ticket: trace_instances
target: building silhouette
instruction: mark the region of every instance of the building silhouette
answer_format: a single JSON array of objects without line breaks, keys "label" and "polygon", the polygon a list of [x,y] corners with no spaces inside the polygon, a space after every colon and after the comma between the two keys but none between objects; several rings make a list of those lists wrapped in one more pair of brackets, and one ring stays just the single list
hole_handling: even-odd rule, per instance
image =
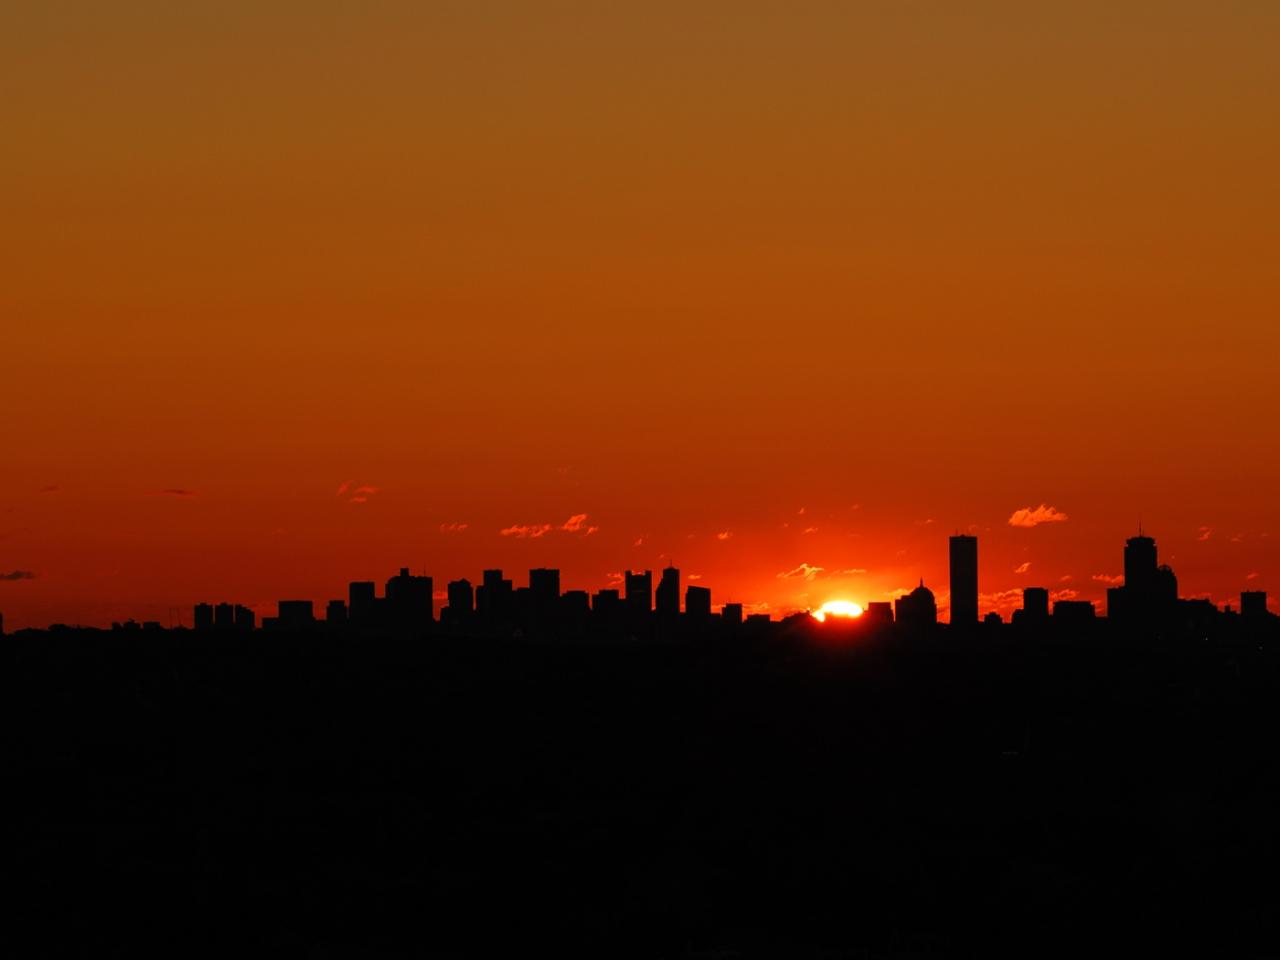
[{"label": "building silhouette", "polygon": [[743,605],[740,603],[727,603],[722,605],[721,612],[721,619],[724,624],[731,626],[740,626],[743,622]]},{"label": "building silhouette", "polygon": [[351,623],[361,626],[373,625],[377,619],[377,609],[376,586],[372,581],[350,582],[348,589],[348,616]]},{"label": "building silhouette", "polygon": [[326,609],[325,620],[326,624],[332,627],[339,627],[345,625],[348,619],[348,614],[347,605],[342,599],[333,599],[327,602]]},{"label": "building silhouette", "polygon": [[686,589],[685,598],[685,608],[686,616],[693,618],[707,618],[711,616],[712,607],[711,590],[701,586],[691,585]]},{"label": "building silhouette", "polygon": [[1178,584],[1173,570],[1168,565],[1158,565],[1156,541],[1139,530],[1139,534],[1126,540],[1124,551],[1124,584],[1107,590],[1107,615],[1109,619],[1129,622],[1140,621],[1155,624],[1168,620],[1174,613],[1178,605]]},{"label": "building silhouette", "polygon": [[433,589],[431,577],[411,575],[408,568],[400,568],[399,573],[386,582],[385,597],[387,619],[397,629],[422,630],[433,621]]},{"label": "building silhouette", "polygon": [[441,617],[455,623],[464,622],[470,618],[474,612],[474,592],[471,582],[465,578],[449,582],[446,587],[447,605]]},{"label": "building silhouette", "polygon": [[895,619],[898,625],[908,630],[918,630],[927,629],[937,624],[937,609],[935,597],[931,590],[925,587],[921,578],[918,587],[895,601]]},{"label": "building silhouette", "polygon": [[893,603],[886,601],[871,601],[866,605],[864,616],[870,622],[880,624],[892,624],[894,620]]},{"label": "building silhouette", "polygon": [[1044,587],[1028,587],[1023,590],[1021,616],[1015,616],[1015,620],[1020,621],[1043,622],[1049,618],[1049,590]]},{"label": "building silhouette", "polygon": [[669,617],[679,616],[680,608],[680,571],[671,564],[662,570],[660,581],[656,590],[656,611],[661,615]]},{"label": "building silhouette", "polygon": [[1265,591],[1243,591],[1240,596],[1240,615],[1249,619],[1261,619],[1268,616],[1267,603],[1267,595]]},{"label": "building silhouette", "polygon": [[969,535],[958,534],[951,537],[949,542],[950,596],[950,624],[955,625],[970,625],[978,623],[978,577],[977,538]]},{"label": "building silhouette", "polygon": [[214,624],[214,606],[208,603],[199,603],[195,605],[193,621],[194,629],[198,631],[212,631]]},{"label": "building silhouette", "polygon": [[481,584],[475,590],[475,608],[477,614],[492,619],[510,616],[513,605],[513,590],[512,581],[504,578],[502,569],[489,569],[483,571]]},{"label": "building silhouette", "polygon": [[625,574],[624,580],[625,594],[625,602],[628,612],[634,616],[647,616],[653,609],[652,572],[647,570],[642,573],[636,573],[629,570]]}]

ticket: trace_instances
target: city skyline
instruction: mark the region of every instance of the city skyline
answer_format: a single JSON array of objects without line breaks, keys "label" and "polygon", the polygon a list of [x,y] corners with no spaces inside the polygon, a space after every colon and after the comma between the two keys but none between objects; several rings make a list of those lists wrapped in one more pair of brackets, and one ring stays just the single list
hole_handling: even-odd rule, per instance
[{"label": "city skyline", "polygon": [[[273,600],[273,609],[226,600],[201,600],[184,608],[168,607],[163,621],[141,618],[146,625],[226,631],[281,627],[293,630],[322,622],[331,626],[393,624],[404,630],[422,630],[429,623],[458,626],[477,616],[500,622],[502,618],[549,623],[582,615],[672,618],[684,613],[713,617],[713,586],[696,573],[682,581],[682,571],[668,560],[655,582],[653,569],[622,571],[598,589],[563,588],[560,568],[530,567],[526,584],[520,587],[499,568],[485,568],[477,582],[464,577],[441,582],[424,569],[416,574],[407,566],[386,581],[382,597],[374,580],[350,581],[342,598],[294,598]],[[978,536],[955,533],[948,538],[948,590],[933,589],[921,575],[916,587],[900,589],[887,597],[859,597],[829,586],[830,594],[804,607],[779,610],[733,598],[719,600],[721,611],[732,609],[735,623],[747,619],[768,622],[829,607],[856,608],[855,618],[869,612],[873,619],[899,619],[937,621],[968,628],[982,622],[1017,622],[1019,616],[1082,615],[1103,617],[1119,622],[1160,621],[1175,603],[1204,612],[1269,614],[1270,597],[1261,584],[1251,582],[1234,597],[1219,602],[1194,591],[1183,595],[1173,567],[1157,562],[1158,546],[1139,523],[1136,534],[1125,539],[1122,575],[1098,579],[1106,588],[1102,605],[1076,591],[1029,582],[1015,592],[996,594],[1001,603],[991,603],[993,594],[981,591]],[[140,619],[131,616],[111,623],[137,625]]]}]

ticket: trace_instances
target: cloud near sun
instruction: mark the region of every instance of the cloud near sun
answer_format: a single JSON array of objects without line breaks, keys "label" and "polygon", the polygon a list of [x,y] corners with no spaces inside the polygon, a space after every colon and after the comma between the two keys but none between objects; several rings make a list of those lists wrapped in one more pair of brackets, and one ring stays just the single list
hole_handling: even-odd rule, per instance
[{"label": "cloud near sun", "polygon": [[1009,526],[1029,528],[1045,523],[1062,522],[1068,520],[1068,515],[1043,503],[1034,509],[1029,507],[1016,510],[1008,520]]}]

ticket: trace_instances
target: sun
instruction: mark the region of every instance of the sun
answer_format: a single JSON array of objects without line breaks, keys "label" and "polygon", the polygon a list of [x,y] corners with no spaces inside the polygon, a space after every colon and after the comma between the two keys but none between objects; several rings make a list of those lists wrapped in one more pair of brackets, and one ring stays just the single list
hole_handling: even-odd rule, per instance
[{"label": "sun", "polygon": [[816,610],[811,612],[811,616],[819,622],[825,622],[828,616],[846,618],[856,618],[862,616],[864,610],[859,604],[843,600],[832,600],[824,603]]}]

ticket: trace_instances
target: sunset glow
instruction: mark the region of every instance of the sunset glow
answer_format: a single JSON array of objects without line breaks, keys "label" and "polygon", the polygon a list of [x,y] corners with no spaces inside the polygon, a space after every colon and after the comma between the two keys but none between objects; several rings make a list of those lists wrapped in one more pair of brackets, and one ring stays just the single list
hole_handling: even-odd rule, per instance
[{"label": "sunset glow", "polygon": [[850,601],[840,600],[832,600],[826,602],[816,610],[811,612],[811,616],[820,622],[825,622],[828,617],[848,618],[852,619],[863,615],[863,608],[858,604]]}]

